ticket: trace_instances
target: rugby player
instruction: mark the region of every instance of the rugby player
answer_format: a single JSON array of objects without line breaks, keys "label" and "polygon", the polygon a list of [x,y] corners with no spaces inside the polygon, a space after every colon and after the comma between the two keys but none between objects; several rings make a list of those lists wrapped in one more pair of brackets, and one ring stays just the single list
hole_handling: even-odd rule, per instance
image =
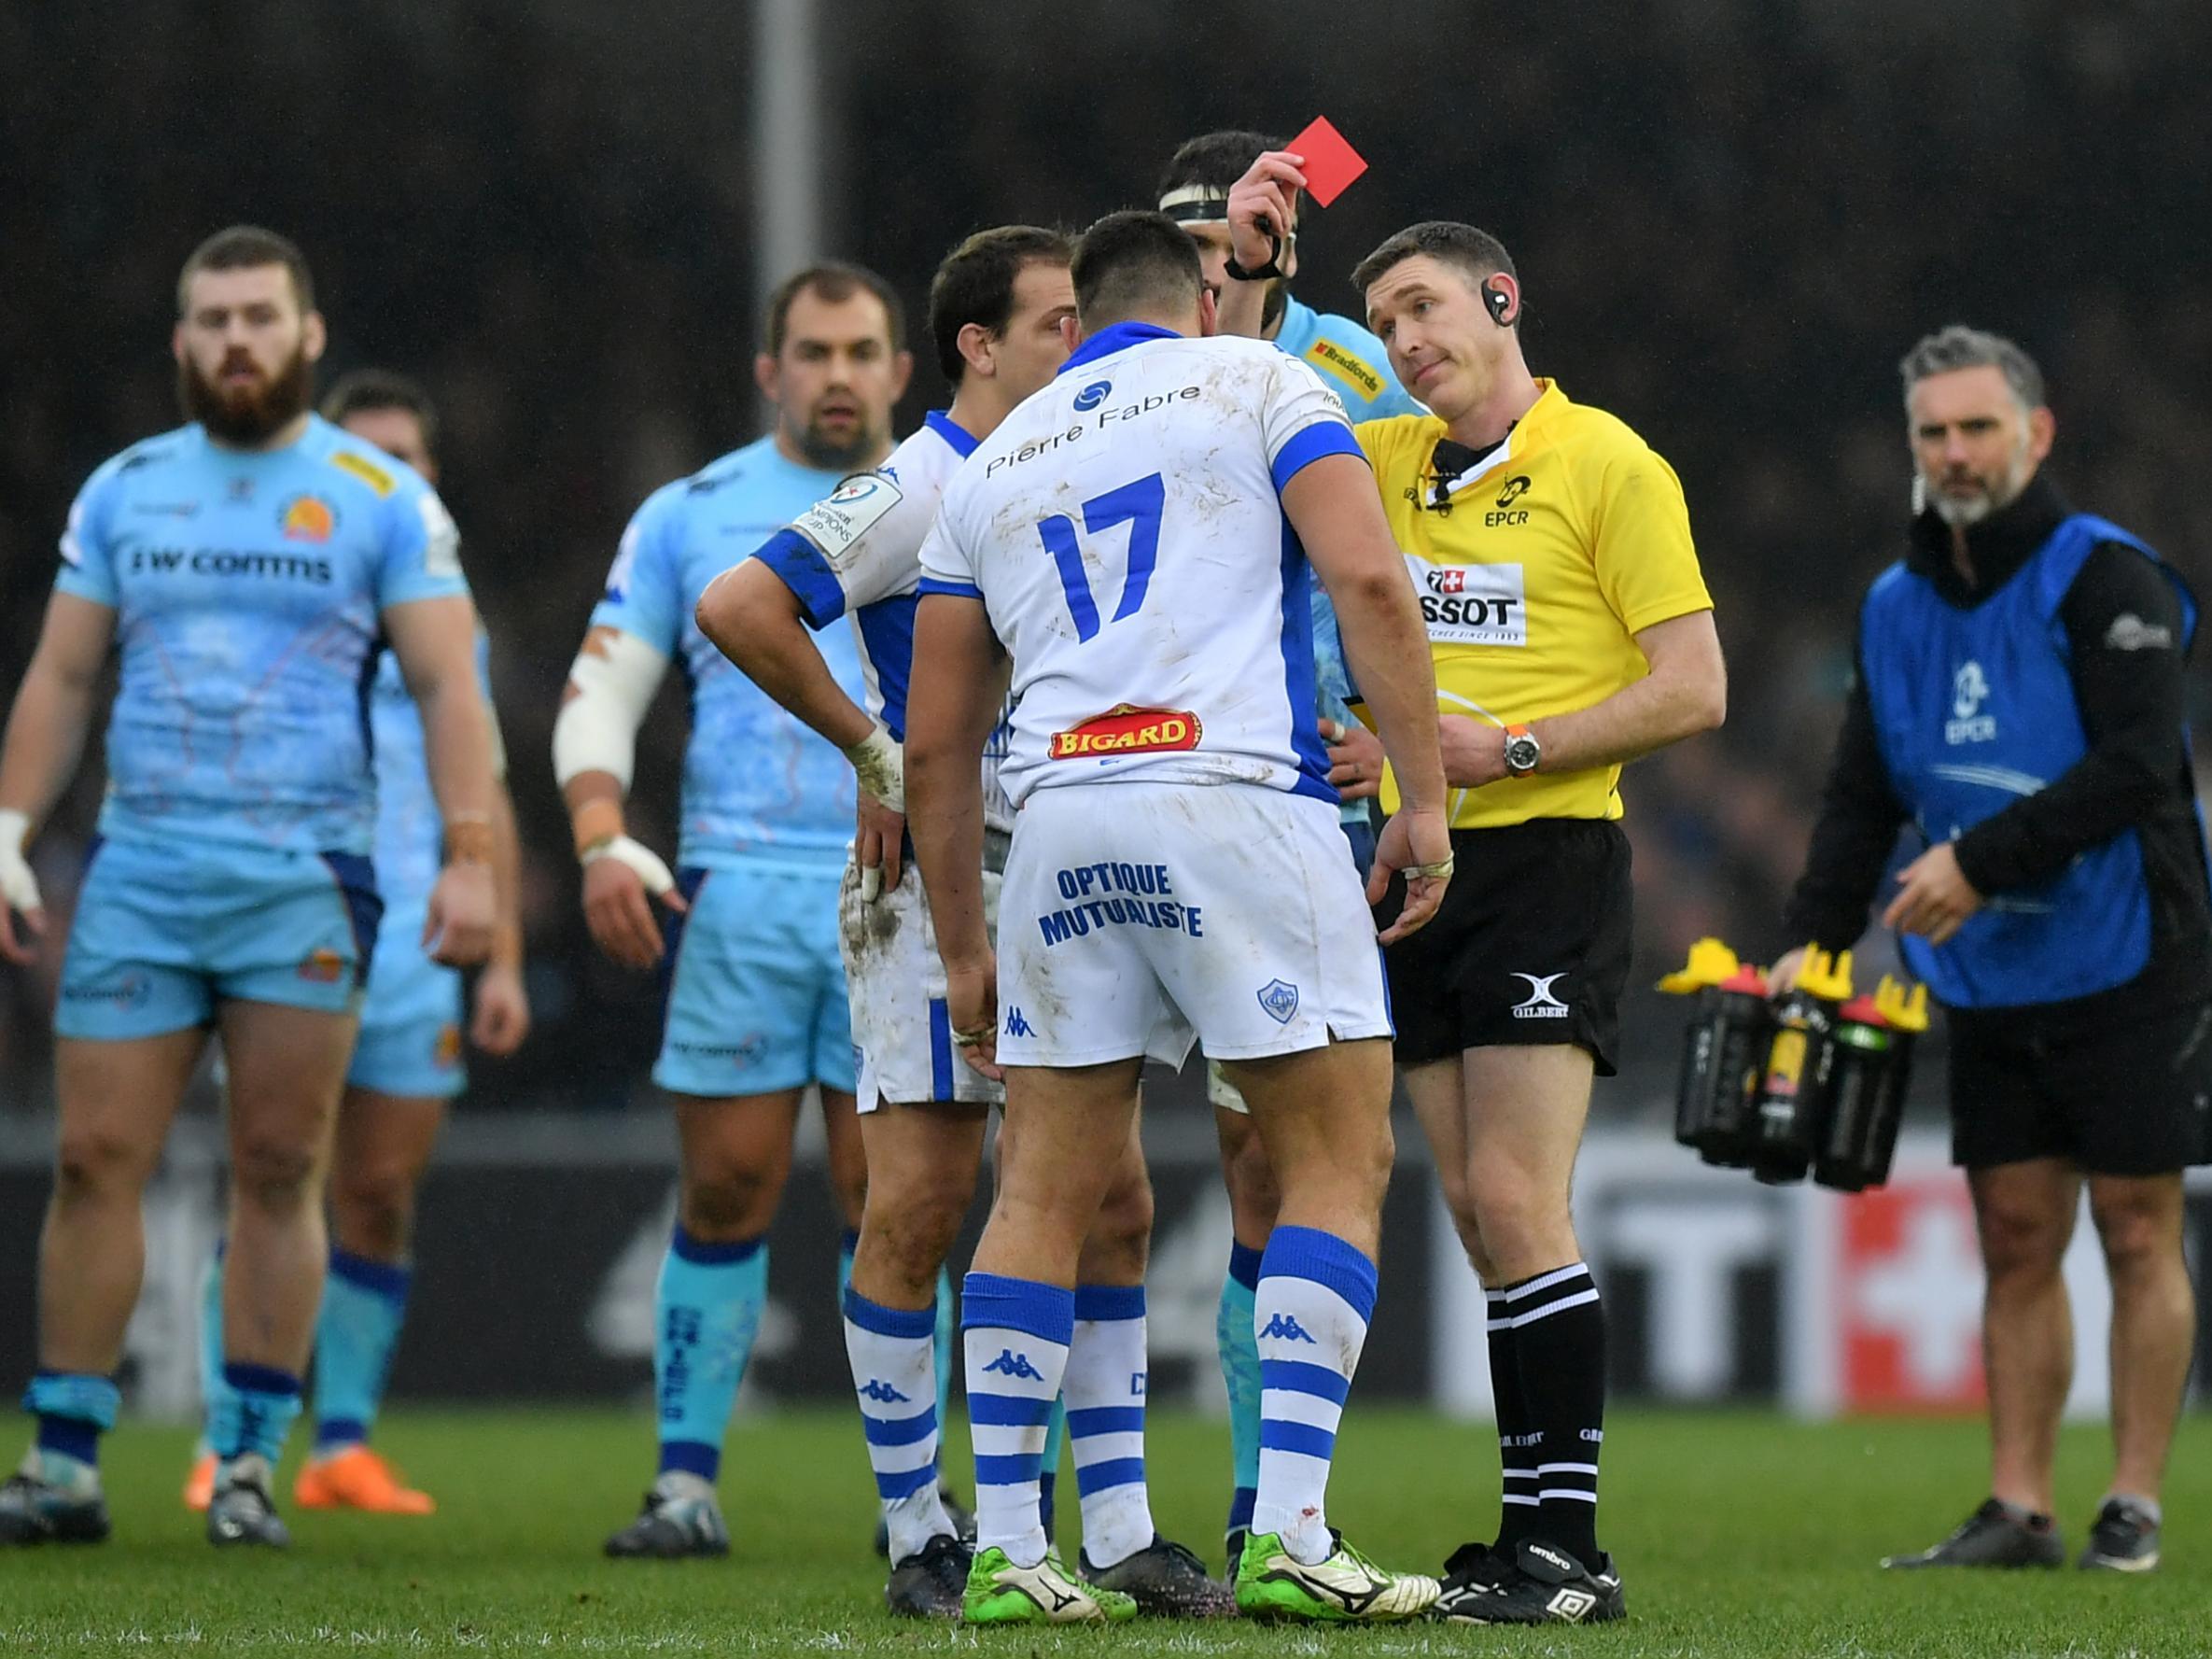
[{"label": "rugby player", "polygon": [[[1232,289],[1244,303],[1247,332],[1308,363],[1337,396],[1353,422],[1421,411],[1399,386],[1380,342],[1359,323],[1342,316],[1318,313],[1292,296],[1287,284],[1298,268],[1295,218],[1275,259],[1262,270],[1236,265],[1226,213],[1229,191],[1263,154],[1282,150],[1282,141],[1255,132],[1232,130],[1195,136],[1177,149],[1160,178],[1157,204],[1189,233],[1198,248],[1207,285],[1219,299]],[[1216,1062],[1208,1062],[1208,1079],[1232,1217],[1232,1245],[1217,1316],[1218,1353],[1229,1403],[1234,1480],[1225,1532],[1227,1576],[1234,1579],[1255,1497],[1259,1448],[1261,1383],[1252,1316],[1257,1273],[1278,1200],[1273,1175],[1242,1102]],[[1383,756],[1379,742],[1353,716],[1336,616],[1325,589],[1315,583],[1310,592],[1322,736],[1329,743],[1330,779],[1341,794],[1340,822],[1363,880],[1371,867],[1374,841],[1373,801],[1380,787]]]},{"label": "rugby player", "polygon": [[[1067,239],[1049,230],[1012,225],[970,236],[939,267],[931,288],[930,330],[954,398],[874,472],[857,476],[710,586],[699,608],[701,628],[772,696],[847,753],[860,781],[861,832],[840,904],[860,1057],[860,1112],[870,1175],[859,1249],[845,1305],[847,1343],[894,1562],[886,1599],[897,1613],[958,1614],[971,1559],[937,1498],[937,1451],[950,1370],[931,1350],[931,1296],[974,1190],[987,1104],[1001,1098],[998,1086],[953,1059],[942,972],[917,879],[903,867],[901,760],[920,549],[947,479],[1016,404],[1049,383],[1069,351],[1059,325],[1074,312]],[[1067,1390],[1085,1531],[1084,1577],[1159,1614],[1204,1615],[1232,1611],[1228,1595],[1183,1547],[1160,1539],[1152,1523],[1142,1460],[1143,1285],[1152,1216],[1150,1184],[1133,1128],[1114,1183],[1085,1250]],[[868,669],[865,710],[841,689],[808,632],[850,612]],[[1012,822],[996,782],[997,745],[984,759],[990,812],[982,880],[995,891]]]},{"label": "rugby player", "polygon": [[[1373,1306],[1381,1201],[1391,1164],[1389,1022],[1373,926],[1344,850],[1316,720],[1305,544],[1334,589],[1353,668],[1407,781],[1407,808],[1381,837],[1375,882],[1406,869],[1409,894],[1394,933],[1417,929],[1440,901],[1450,870],[1430,682],[1415,604],[1341,405],[1308,367],[1256,341],[1200,341],[1215,316],[1195,246],[1169,217],[1139,211],[1110,216],[1087,231],[1071,265],[1079,314],[1057,380],[1010,415],[952,480],[924,553],[906,752],[910,824],[946,974],[949,1034],[967,1060],[1007,1082],[1001,1185],[962,1298],[967,1385],[977,1451],[978,1539],[964,1610],[971,1623],[1104,1621],[1130,1613],[1067,1571],[1040,1524],[1036,1484],[1043,1420],[1074,1340],[1081,1248],[1134,1113],[1143,1058],[1179,1065],[1199,1039],[1249,1102],[1283,1193],[1255,1295],[1264,1389],[1258,1497],[1235,1590],[1245,1613],[1325,1622],[1404,1619],[1426,1610],[1437,1583],[1377,1568],[1329,1528],[1323,1501],[1337,1427]],[[980,878],[985,818],[976,766],[1011,672],[1014,729],[1001,778],[1017,816],[1001,891],[1003,977],[995,963]]]},{"label": "rugby player", "polygon": [[[583,871],[583,909],[595,943],[618,964],[661,972],[669,991],[665,1032],[653,1080],[674,1095],[681,1166],[679,1217],[656,1291],[654,1371],[660,1435],[659,1471],[637,1520],[606,1541],[610,1556],[726,1554],[729,1534],[714,1492],[724,1431],[766,1300],[768,1231],[787,1177],[803,1091],[818,1085],[829,1138],[832,1182],[847,1228],[840,1290],[861,1211],[865,1174],[853,1105],[854,1062],[837,932],[837,891],[855,817],[853,773],[840,756],[738,672],[697,629],[693,611],[708,581],[855,472],[877,466],[889,453],[890,414],[911,373],[898,298],[881,278],[858,267],[822,263],[789,276],[772,294],[754,378],[776,413],[771,433],[654,492],[631,520],[565,691],[553,747]],[[623,813],[637,729],[672,658],[680,657],[692,696],[677,874],[626,832]],[[861,663],[847,633],[824,638],[831,670],[852,696],[861,693]]]},{"label": "rugby player", "polygon": [[[343,1508],[399,1515],[430,1514],[435,1500],[404,1483],[369,1441],[406,1315],[415,1199],[450,1101],[462,1091],[463,979],[423,951],[419,934],[443,835],[427,775],[422,720],[389,652],[380,657],[369,705],[378,801],[373,867],[385,916],[371,960],[360,1029],[341,1099],[329,1177],[329,1259],[314,1349],[314,1453],[298,1473],[292,1496],[302,1509]],[[492,851],[499,909],[490,956],[476,980],[469,1038],[484,1053],[502,1058],[518,1048],[529,1028],[517,893],[519,849],[495,714]],[[435,486],[437,415],[425,390],[404,375],[365,369],[341,378],[321,401],[323,418],[406,464]],[[202,1383],[210,1426],[230,1411],[221,1369],[223,1319],[219,1251],[204,1275],[202,1302]],[[204,1441],[183,1495],[188,1508],[204,1511],[212,1496],[217,1459]],[[488,641],[479,627],[478,668],[489,709]]]},{"label": "rugby player", "polygon": [[359,700],[385,640],[422,714],[432,790],[444,828],[443,865],[430,888],[419,937],[448,966],[483,961],[494,933],[492,735],[474,665],[474,620],[451,517],[417,473],[311,413],[310,381],[327,337],[303,257],[281,235],[241,225],[202,243],[179,275],[173,348],[188,426],[134,445],[96,470],[71,510],[54,596],[0,751],[0,889],[31,935],[0,915],[0,955],[27,963],[47,923],[21,850],[76,769],[104,660],[119,646],[119,681],[106,737],[109,790],[68,942],[56,1016],[60,1146],[40,1253],[39,1366],[25,1398],[38,1432],[20,1472],[0,1488],[0,1540],[100,1539],[109,1531],[96,1454],[119,1403],[112,1375],[144,1268],[141,1199],[184,1089],[214,1031],[228,1061],[231,1181],[224,1288],[226,1405],[210,1430],[217,1463],[206,1532],[216,1544],[285,1544],[270,1481],[300,1402],[328,1258],[323,1178],[381,910],[370,859],[375,824],[374,780]]}]

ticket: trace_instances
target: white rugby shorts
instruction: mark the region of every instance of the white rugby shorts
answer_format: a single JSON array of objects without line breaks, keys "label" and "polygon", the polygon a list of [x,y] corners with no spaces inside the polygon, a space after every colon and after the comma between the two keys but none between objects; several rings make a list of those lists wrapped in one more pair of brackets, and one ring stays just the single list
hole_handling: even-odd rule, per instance
[{"label": "white rugby shorts", "polygon": [[[896,1105],[943,1101],[991,1105],[1002,1101],[1002,1090],[966,1063],[953,1041],[945,1000],[945,977],[917,866],[907,863],[896,888],[863,905],[860,897],[858,869],[848,863],[839,895],[840,941],[847,975],[860,1113],[868,1113],[886,1102]],[[986,912],[995,929],[1001,878],[987,868],[983,874]]]},{"label": "white rugby shorts", "polygon": [[1000,904],[998,1058],[1001,1064],[1073,1067],[1143,1055],[1180,1067],[1196,1040],[1213,1060],[1253,1059],[1321,1047],[1332,1039],[1389,1038],[1392,1029],[1375,927],[1331,805],[1257,785],[1127,781],[1038,788],[1018,813]]}]

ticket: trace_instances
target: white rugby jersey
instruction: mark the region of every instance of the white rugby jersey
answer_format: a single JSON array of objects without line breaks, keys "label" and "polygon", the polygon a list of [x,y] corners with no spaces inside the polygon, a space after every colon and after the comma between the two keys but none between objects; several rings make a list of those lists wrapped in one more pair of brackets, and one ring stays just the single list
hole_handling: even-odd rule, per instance
[{"label": "white rugby jersey", "polygon": [[921,591],[980,598],[1013,661],[1013,735],[1001,780],[1015,808],[1036,788],[1124,780],[1202,783],[1246,782],[1337,801],[1317,722],[1308,562],[1281,508],[1280,491],[1302,467],[1326,455],[1361,453],[1338,401],[1309,367],[1259,340],[1184,337],[1150,324],[1124,323],[1099,331],[1071,358],[1054,383],[1021,404],[975,452],[950,485],[922,555]]},{"label": "white rugby jersey", "polygon": [[[930,411],[921,429],[903,441],[879,469],[852,476],[757,553],[798,598],[809,625],[819,630],[849,612],[860,648],[867,709],[903,743],[905,733],[907,694],[912,676],[914,612],[921,569],[919,554],[947,485],[978,442],[944,411]],[[1012,810],[998,781],[1010,730],[1003,721],[987,744],[983,773],[986,821],[1000,829],[1011,828]]]}]

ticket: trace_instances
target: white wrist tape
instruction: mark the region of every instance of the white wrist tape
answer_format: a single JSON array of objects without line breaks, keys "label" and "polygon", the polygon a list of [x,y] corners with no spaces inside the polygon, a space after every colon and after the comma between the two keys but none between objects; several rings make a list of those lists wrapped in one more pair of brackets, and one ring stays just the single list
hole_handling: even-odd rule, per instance
[{"label": "white wrist tape", "polygon": [[28,815],[17,809],[0,809],[0,896],[9,907],[21,913],[44,908],[36,880],[22,853],[30,830]]},{"label": "white wrist tape", "polygon": [[842,751],[854,767],[859,788],[892,810],[903,812],[903,773],[902,746],[879,722],[865,739]]},{"label": "white wrist tape", "polygon": [[632,634],[612,630],[601,632],[575,659],[567,678],[578,693],[564,703],[556,719],[552,747],[556,781],[564,786],[581,773],[598,771],[614,775],[626,793],[632,780],[637,732],[666,670],[668,656]]},{"label": "white wrist tape", "polygon": [[658,896],[671,891],[676,885],[674,877],[664,861],[642,844],[624,835],[592,846],[581,855],[580,864],[585,867],[603,859],[610,859],[635,871],[650,893]]}]

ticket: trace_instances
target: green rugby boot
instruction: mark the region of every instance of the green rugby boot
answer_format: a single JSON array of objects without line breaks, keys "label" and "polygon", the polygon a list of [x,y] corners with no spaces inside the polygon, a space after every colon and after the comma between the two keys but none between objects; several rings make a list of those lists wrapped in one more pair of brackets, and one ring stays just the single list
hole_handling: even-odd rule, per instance
[{"label": "green rugby boot", "polygon": [[1440,1585],[1435,1578],[1382,1570],[1332,1530],[1335,1551],[1322,1562],[1310,1565],[1298,1562],[1285,1548],[1279,1533],[1253,1535],[1239,1559],[1235,1593],[1239,1611],[1247,1618],[1313,1623],[1387,1623],[1415,1619],[1427,1612],[1439,1596]]},{"label": "green rugby boot", "polygon": [[1015,1566],[1001,1548],[995,1546],[978,1551],[971,1568],[963,1599],[962,1617],[971,1625],[1037,1624],[1119,1623],[1135,1618],[1138,1610],[1135,1598],[1120,1592],[1086,1583],[1070,1571],[1053,1550],[1035,1567]]}]

